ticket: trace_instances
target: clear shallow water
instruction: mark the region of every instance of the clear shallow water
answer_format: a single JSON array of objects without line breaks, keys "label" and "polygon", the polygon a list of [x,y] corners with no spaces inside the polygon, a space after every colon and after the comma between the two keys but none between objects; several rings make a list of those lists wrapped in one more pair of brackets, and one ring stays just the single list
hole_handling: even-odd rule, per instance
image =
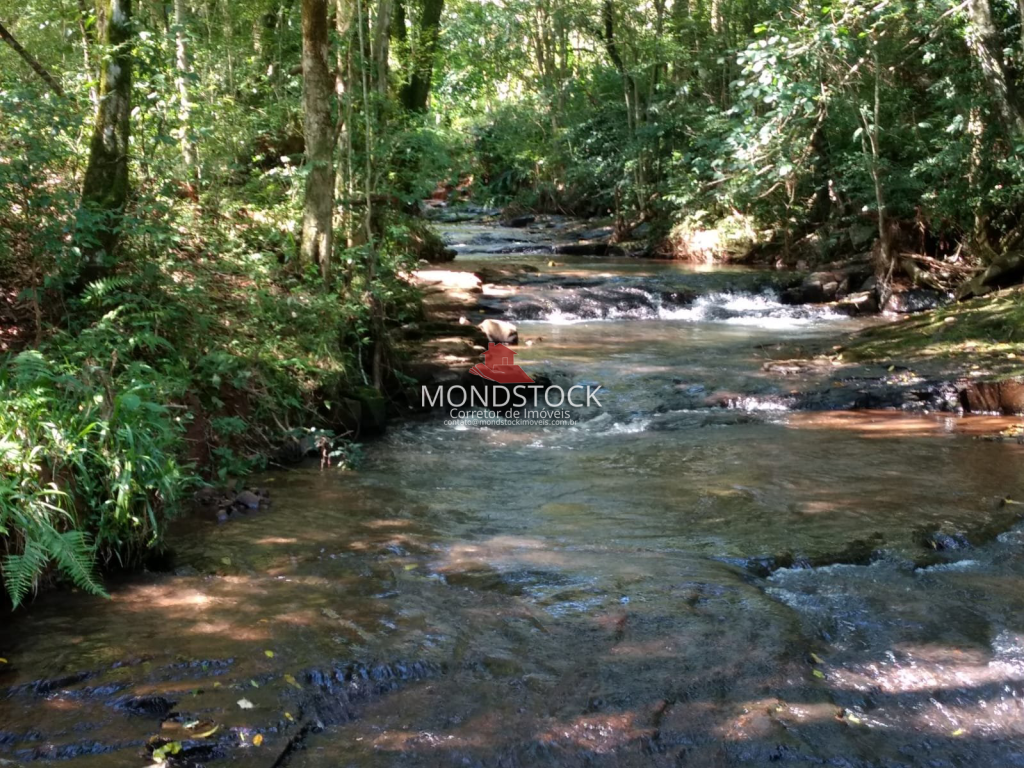
[{"label": "clear shallow water", "polygon": [[[176,537],[182,560],[196,567],[195,575],[144,577],[118,587],[111,601],[51,594],[1,629],[0,759],[85,766],[141,766],[144,740],[161,731],[162,714],[132,714],[134,696],[163,696],[183,721],[210,720],[221,728],[195,760],[208,765],[724,765],[975,766],[1024,764],[1024,562],[1016,499],[1024,499],[1021,447],[973,439],[972,429],[990,430],[1001,421],[887,413],[796,413],[757,406],[767,396],[822,384],[828,371],[783,377],[763,368],[778,343],[807,341],[856,327],[856,322],[813,310],[778,306],[750,273],[693,271],[678,265],[581,260],[547,268],[548,256],[476,254],[469,245],[455,266],[512,258],[552,272],[620,281],[651,294],[687,286],[706,297],[666,314],[519,322],[523,367],[563,381],[601,383],[603,408],[581,412],[575,428],[462,428],[433,421],[402,426],[369,447],[366,465],[351,474],[300,470],[266,476],[274,506],[227,526],[189,526]],[[963,534],[974,546],[936,553],[924,542],[936,530]]]}]

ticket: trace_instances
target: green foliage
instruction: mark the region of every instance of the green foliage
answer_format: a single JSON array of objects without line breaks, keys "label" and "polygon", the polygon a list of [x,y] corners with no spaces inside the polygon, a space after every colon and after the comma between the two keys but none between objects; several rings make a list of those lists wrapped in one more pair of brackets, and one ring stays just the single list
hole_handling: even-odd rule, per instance
[{"label": "green foliage", "polygon": [[152,544],[158,534],[158,510],[175,504],[184,477],[176,458],[178,433],[163,404],[155,402],[150,370],[142,363],[134,363],[115,376],[100,366],[48,359],[39,350],[23,351],[0,370],[0,396],[7,406],[0,414],[2,482],[0,486],[0,535],[8,537],[8,554],[3,562],[3,576],[14,605],[20,603],[52,563],[79,588],[101,592],[94,570],[94,557],[130,557],[135,549]]},{"label": "green foliage", "polygon": [[[949,244],[969,238],[981,216],[992,240],[1011,238],[1024,221],[1020,183],[1023,137],[1005,124],[991,78],[992,66],[979,61],[978,34],[966,5],[947,0],[924,4],[902,0],[874,5],[847,0],[822,5],[755,0],[726,3],[607,4],[596,0],[574,0],[534,5],[515,3],[475,7],[450,22],[450,53],[438,92],[446,115],[457,114],[475,137],[475,152],[492,200],[587,213],[614,212],[625,221],[660,220],[659,232],[677,222],[706,227],[737,213],[752,220],[767,236],[790,242],[819,227],[832,232],[878,210],[873,169],[879,172],[888,217],[922,222],[933,240]],[[1013,2],[990,1],[996,26],[994,48],[1003,59],[1011,107],[1020,111],[1024,51],[1019,8]],[[880,139],[876,158],[866,142],[865,127]],[[495,42],[482,55],[480,40]],[[875,88],[880,96],[875,124]]]},{"label": "green foliage", "polygon": [[[333,279],[298,261],[299,224],[310,171],[303,140],[302,3],[183,3],[184,19],[172,19],[165,4],[138,5],[133,17],[129,201],[124,211],[78,205],[99,77],[113,54],[96,35],[99,18],[75,4],[26,3],[7,24],[67,93],[59,99],[2,43],[0,54],[0,314],[22,325],[17,348],[0,362],[0,536],[4,582],[17,603],[52,569],[86,589],[99,590],[93,563],[137,561],[200,478],[230,479],[261,465],[278,440],[298,430],[322,443],[324,457],[349,465],[358,451],[332,432],[324,402],[367,381],[392,326],[414,318],[416,297],[395,275],[413,267],[429,238],[407,214],[439,185],[467,188],[488,202],[586,215],[612,213],[623,228],[648,220],[651,233],[687,235],[714,225],[735,248],[762,237],[788,244],[812,236],[832,249],[852,223],[869,230],[879,214],[912,222],[932,254],[958,259],[974,245],[987,256],[1024,243],[1024,137],[1012,114],[1024,111],[1024,44],[1019,7],[1009,0],[862,3],[757,0],[633,3],[578,0],[447,1],[436,62],[418,56],[420,6],[403,3],[406,27],[378,12],[331,35],[329,59],[341,80],[324,113],[337,131]],[[431,112],[406,115],[397,96],[415,73],[419,82],[432,82]],[[116,240],[111,267],[95,281],[87,257]],[[971,8],[990,4],[995,28],[987,31],[988,61]],[[379,56],[391,39],[390,60]]]}]

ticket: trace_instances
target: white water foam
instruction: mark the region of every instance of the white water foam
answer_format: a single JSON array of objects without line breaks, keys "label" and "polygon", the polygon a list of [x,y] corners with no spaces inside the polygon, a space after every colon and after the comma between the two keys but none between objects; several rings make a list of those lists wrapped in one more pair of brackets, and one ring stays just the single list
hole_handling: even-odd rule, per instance
[{"label": "white water foam", "polygon": [[764,291],[759,293],[739,292],[714,292],[700,296],[689,306],[666,305],[659,294],[642,293],[649,305],[617,306],[595,295],[592,311],[581,311],[576,307],[569,309],[555,306],[538,317],[537,321],[560,325],[629,319],[655,319],[702,323],[720,323],[780,330],[803,327],[822,322],[834,322],[848,320],[847,316],[837,313],[828,307],[782,304],[774,291]]}]

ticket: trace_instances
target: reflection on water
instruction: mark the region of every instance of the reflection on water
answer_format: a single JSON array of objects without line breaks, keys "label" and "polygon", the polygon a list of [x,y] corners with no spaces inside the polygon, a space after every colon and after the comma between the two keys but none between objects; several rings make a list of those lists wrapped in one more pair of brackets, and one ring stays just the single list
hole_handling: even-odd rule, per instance
[{"label": "reflection on water", "polygon": [[1006,421],[874,412],[814,413],[711,407],[728,399],[782,394],[822,384],[828,370],[781,376],[763,367],[772,345],[848,329],[857,322],[813,310],[780,307],[763,291],[727,285],[739,275],[641,263],[614,266],[579,261],[564,270],[665,283],[684,278],[709,290],[675,317],[521,322],[523,367],[568,382],[602,384],[602,408],[582,412],[575,428],[454,428],[439,421],[404,425],[369,447],[366,466],[350,474],[303,469],[266,476],[274,506],[223,527],[189,524],[175,535],[183,566],[178,575],[143,576],[115,589],[112,601],[50,594],[0,632],[0,758],[86,766],[142,766],[146,739],[203,719],[221,726],[211,739],[184,739],[194,764],[263,766],[532,765],[1012,765],[1024,763],[1024,565],[1017,499],[1024,499],[1021,447],[973,439]]}]

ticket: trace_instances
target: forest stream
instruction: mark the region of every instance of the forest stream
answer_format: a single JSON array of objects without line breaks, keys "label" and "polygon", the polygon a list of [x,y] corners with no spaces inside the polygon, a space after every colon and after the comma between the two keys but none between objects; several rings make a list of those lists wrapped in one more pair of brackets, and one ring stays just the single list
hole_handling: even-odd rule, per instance
[{"label": "forest stream", "polygon": [[779,302],[767,275],[750,270],[541,253],[554,234],[470,222],[444,226],[459,271],[512,263],[536,268],[516,289],[491,294],[520,332],[517,364],[558,381],[600,385],[600,406],[581,409],[573,426],[505,427],[422,418],[399,425],[366,447],[366,461],[354,472],[304,467],[254,479],[269,490],[272,506],[224,525],[193,521],[173,534],[177,572],[139,576],[113,588],[112,599],[48,593],[0,629],[0,765],[148,766],[147,742],[177,744],[171,765],[311,768],[408,765],[727,766],[1024,766],[1024,527],[1019,522],[1024,446],[977,439],[1003,422],[996,418],[891,411],[789,410],[784,395],[823,384],[813,367],[788,374],[764,365],[773,347],[828,342],[874,321]]}]

